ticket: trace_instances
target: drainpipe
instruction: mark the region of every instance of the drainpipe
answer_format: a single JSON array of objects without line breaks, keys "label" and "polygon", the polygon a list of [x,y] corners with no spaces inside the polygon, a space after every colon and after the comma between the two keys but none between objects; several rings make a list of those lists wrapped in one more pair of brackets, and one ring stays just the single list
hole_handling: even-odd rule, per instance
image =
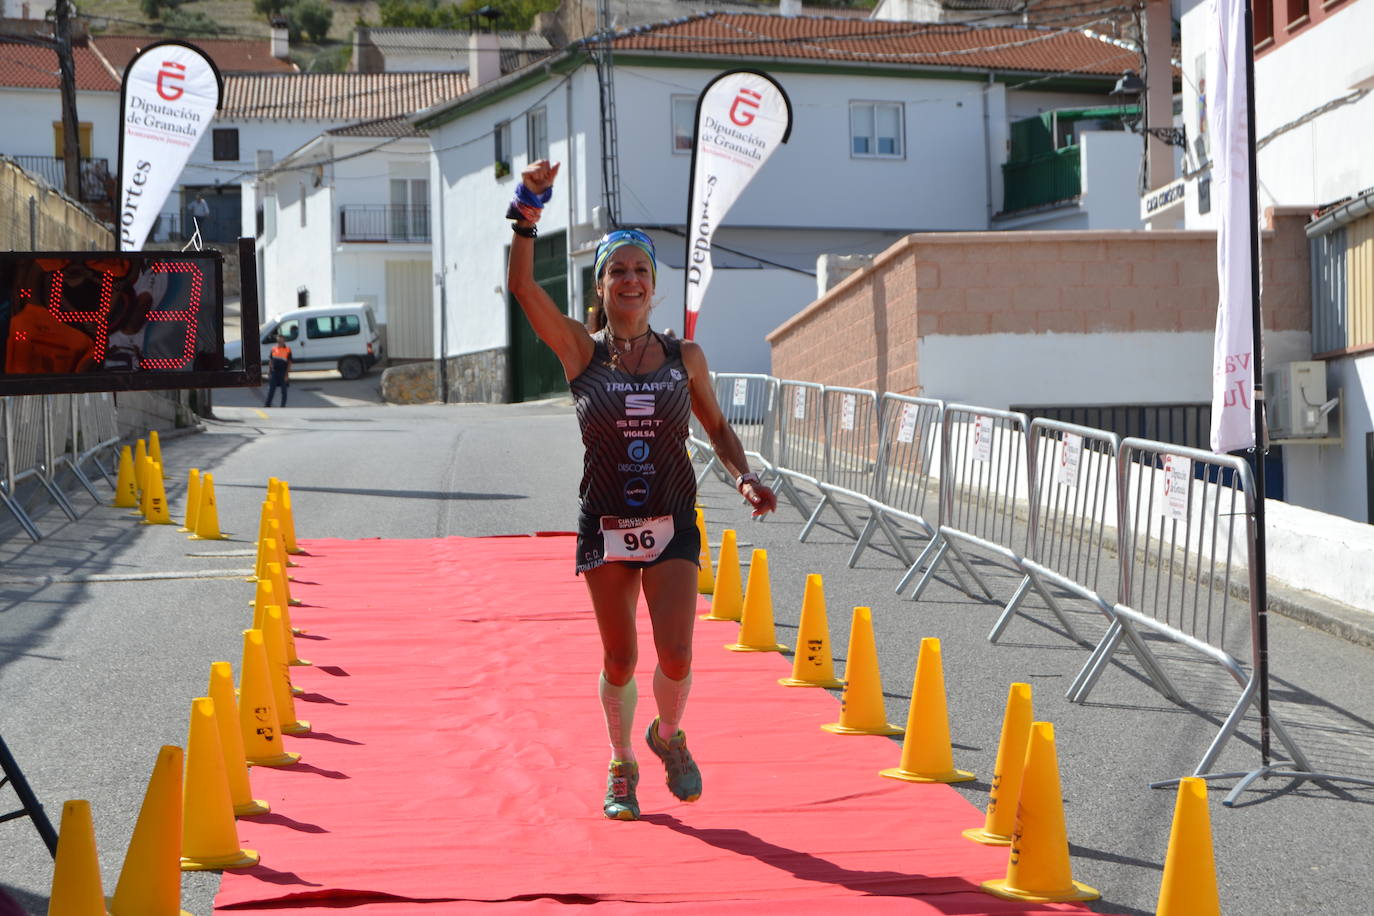
[{"label": "drainpipe", "polygon": [[585,317],[577,296],[578,285],[575,270],[573,254],[574,230],[576,223],[576,210],[575,201],[576,193],[575,136],[573,128],[573,85],[572,73],[565,84],[565,125],[567,141],[566,163],[568,167],[566,188],[567,206],[567,229],[565,251],[566,284],[568,303],[568,314],[585,324]]},{"label": "drainpipe", "polygon": [[447,332],[448,328],[446,290],[446,272],[445,267],[446,251],[444,239],[445,222],[444,217],[444,206],[445,194],[442,168],[436,155],[435,159],[437,176],[436,189],[438,198],[437,243],[433,248],[438,254],[438,264],[435,276],[439,286],[440,317],[439,370],[438,376],[441,393],[441,403],[449,404],[449,389],[447,367]]},{"label": "drainpipe", "polygon": [[988,93],[995,84],[995,74],[989,70],[987,84],[981,92],[984,137],[985,179],[985,205],[987,225],[990,229],[992,218],[996,211],[992,196],[993,191],[992,174],[992,155],[990,147],[990,115]]}]

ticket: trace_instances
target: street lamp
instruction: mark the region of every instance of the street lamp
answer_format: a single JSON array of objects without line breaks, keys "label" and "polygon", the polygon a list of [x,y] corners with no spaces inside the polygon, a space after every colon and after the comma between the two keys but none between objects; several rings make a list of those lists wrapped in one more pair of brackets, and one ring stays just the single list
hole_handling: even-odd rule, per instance
[{"label": "street lamp", "polygon": [[[1149,135],[1167,144],[1186,149],[1186,130],[1182,127],[1143,127],[1140,123],[1142,117],[1138,114],[1133,117],[1123,115],[1122,122],[1131,132]],[[1129,97],[1138,98],[1146,89],[1145,83],[1134,70],[1126,69],[1108,95],[1124,98]]]}]

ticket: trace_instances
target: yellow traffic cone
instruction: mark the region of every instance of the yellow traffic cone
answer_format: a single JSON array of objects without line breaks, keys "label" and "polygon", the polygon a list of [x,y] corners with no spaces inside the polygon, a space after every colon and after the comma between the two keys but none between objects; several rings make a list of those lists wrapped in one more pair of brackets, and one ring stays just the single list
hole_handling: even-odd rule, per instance
[{"label": "yellow traffic cone", "polygon": [[113,506],[123,508],[136,508],[139,502],[138,497],[138,490],[132,454],[129,446],[123,446],[120,451],[120,455]]},{"label": "yellow traffic cone", "polygon": [[177,530],[184,532],[195,532],[196,518],[199,508],[201,483],[199,469],[191,468],[188,473],[188,478],[185,517],[185,524]]},{"label": "yellow traffic cone", "polygon": [[165,474],[162,473],[163,469],[163,461],[159,433],[155,430],[151,430],[149,434],[148,443],[148,456],[154,462],[161,477],[165,480]]},{"label": "yellow traffic cone", "polygon": [[145,486],[145,469],[143,465],[144,460],[148,457],[146,442],[141,438],[136,441],[133,458],[134,462],[135,478],[137,490],[140,498]]},{"label": "yellow traffic cone", "polygon": [[253,816],[268,813],[271,806],[265,801],[253,798],[239,722],[238,704],[235,694],[231,664],[226,661],[212,662],[208,694],[215,704],[216,716],[233,811],[237,817]]},{"label": "yellow traffic cone", "polygon": [[743,601],[741,578],[736,539],[736,532],[732,529],[725,529],[722,533],[722,541],[718,559],[716,579],[710,613],[701,617],[705,620],[725,620],[737,622],[741,620]]},{"label": "yellow traffic cone", "polygon": [[192,699],[183,796],[181,871],[194,871],[245,868],[259,863],[258,852],[239,847],[227,774],[225,770],[214,701],[208,697]]},{"label": "yellow traffic cone", "polygon": [[279,498],[273,498],[270,502],[271,521],[269,523],[269,538],[273,541],[272,548],[275,555],[284,568],[293,568],[299,565],[291,561],[286,546],[285,523],[283,519],[283,509]]},{"label": "yellow traffic cone", "polygon": [[[276,588],[271,579],[264,579],[259,585],[259,593],[254,604],[253,629],[265,629],[267,625],[266,609],[272,607],[278,608],[280,620],[282,656],[288,666],[307,666],[312,664],[299,659],[295,654],[294,635],[298,632],[290,626],[289,610],[278,603]],[[293,695],[299,695],[304,692],[293,686],[291,690]]]},{"label": "yellow traffic cone", "polygon": [[1199,777],[1186,777],[1180,780],[1157,909],[1157,916],[1220,916],[1221,912],[1215,869],[1213,843],[1205,780]]},{"label": "yellow traffic cone", "polygon": [[179,862],[181,842],[182,774],[183,751],[177,746],[163,746],[159,752],[125,857],[109,910],[111,916],[192,916],[179,906],[181,883]]},{"label": "yellow traffic cone", "polygon": [[137,513],[141,515],[146,519],[149,514],[151,505],[152,491],[150,480],[152,473],[152,460],[146,456],[138,462],[140,483],[139,496],[139,505]]},{"label": "yellow traffic cone", "polygon": [[255,541],[256,550],[254,572],[250,580],[262,579],[265,575],[265,563],[271,559],[268,548],[268,526],[270,518],[270,501],[265,499],[260,508],[259,525],[258,531]]},{"label": "yellow traffic cone", "polygon": [[881,770],[879,775],[911,782],[946,783],[969,781],[975,778],[971,772],[954,769],[947,711],[946,692],[943,679],[941,646],[937,638],[928,637],[922,639],[913,685],[902,753],[899,767]]},{"label": "yellow traffic cone", "polygon": [[211,539],[215,540],[224,539],[225,535],[220,531],[213,479],[213,473],[206,472],[202,476],[200,499],[200,507],[197,514],[195,534],[191,535],[191,539]]},{"label": "yellow traffic cone", "polygon": [[1015,828],[1010,850],[1006,878],[982,882],[982,890],[1004,899],[1037,902],[1082,901],[1097,899],[1101,896],[1097,890],[1072,880],[1055,745],[1053,724],[1046,722],[1035,722],[1031,726]]},{"label": "yellow traffic cone", "polygon": [[106,912],[99,862],[89,800],[71,800],[64,802],[47,916],[103,916]]},{"label": "yellow traffic cone", "polygon": [[172,524],[166,497],[161,466],[149,458],[148,483],[145,493],[147,509],[142,524]]},{"label": "yellow traffic cone", "polygon": [[300,754],[283,750],[263,632],[257,629],[244,630],[243,643],[243,658],[240,670],[240,698],[239,715],[246,762],[251,765],[284,767],[299,762]]},{"label": "yellow traffic cone", "polygon": [[743,603],[742,621],[736,643],[726,645],[727,650],[747,652],[785,651],[788,647],[776,641],[767,557],[765,549],[755,548],[752,553],[748,584]]},{"label": "yellow traffic cone", "polygon": [[699,505],[696,509],[696,522],[700,543],[698,589],[699,594],[710,595],[714,593],[714,577],[707,531],[705,525],[704,512]]},{"label": "yellow traffic cone", "polygon": [[832,656],[829,646],[828,622],[824,600],[822,577],[817,574],[809,574],[806,582],[800,619],[797,648],[794,657],[793,672],[791,677],[779,679],[781,685],[795,687],[817,687],[836,688],[844,686],[844,682],[834,677]]},{"label": "yellow traffic cone", "polygon": [[1033,718],[1031,685],[1024,683],[1011,683],[1009,690],[984,825],[978,828],[970,828],[963,831],[965,837],[985,845],[1007,846],[1012,842],[1016,812],[1024,769],[1025,753]]},{"label": "yellow traffic cone", "polygon": [[284,605],[277,603],[283,621],[282,628],[286,657],[290,666],[312,666],[313,662],[302,658],[298,655],[295,635],[304,631],[294,628],[291,623],[289,604]]},{"label": "yellow traffic cone", "polygon": [[289,555],[300,555],[306,552],[298,546],[289,484],[286,480],[280,480],[278,486],[278,495],[279,513],[283,526],[285,549]]},{"label": "yellow traffic cone", "polygon": [[262,612],[263,621],[259,628],[263,632],[273,690],[274,701],[281,730],[284,734],[304,734],[312,731],[309,721],[298,720],[294,700],[294,694],[284,642],[284,621],[280,606],[268,605]]},{"label": "yellow traffic cone", "polygon": [[886,722],[883,696],[872,623],[871,607],[854,607],[845,677],[846,684],[842,696],[839,722],[822,725],[823,729],[839,734],[860,734],[895,735],[904,733],[902,728]]},{"label": "yellow traffic cone", "polygon": [[290,593],[289,578],[282,563],[278,561],[272,561],[267,564],[267,573],[276,588],[280,604],[289,607],[301,606],[302,602],[298,599],[293,598]]}]

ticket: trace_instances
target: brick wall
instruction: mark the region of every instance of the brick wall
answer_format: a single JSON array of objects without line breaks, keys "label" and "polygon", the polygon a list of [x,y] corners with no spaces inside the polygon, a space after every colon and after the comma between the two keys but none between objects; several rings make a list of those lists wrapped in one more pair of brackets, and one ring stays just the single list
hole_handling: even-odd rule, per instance
[{"label": "brick wall", "polygon": [[[1215,233],[1208,231],[1062,231],[915,234],[903,239],[875,258],[872,267],[855,273],[768,335],[774,376],[907,394],[921,394],[917,339],[933,335],[1204,331],[1214,329],[1217,292]],[[1306,208],[1270,209],[1262,241],[1265,330],[1310,330]]]}]

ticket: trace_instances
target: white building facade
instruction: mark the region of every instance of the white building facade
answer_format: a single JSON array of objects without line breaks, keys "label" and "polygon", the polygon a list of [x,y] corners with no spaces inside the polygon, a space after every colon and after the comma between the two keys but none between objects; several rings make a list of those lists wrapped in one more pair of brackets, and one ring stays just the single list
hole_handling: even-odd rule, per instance
[{"label": "white building facade", "polygon": [[[1259,208],[1291,206],[1334,211],[1330,204],[1365,195],[1374,185],[1374,58],[1367,39],[1374,34],[1374,1],[1333,0],[1294,4],[1255,0],[1256,45],[1255,94]],[[1314,284],[1312,355],[1325,367],[1327,397],[1341,396],[1327,434],[1307,443],[1287,439],[1283,456],[1288,501],[1360,521],[1374,522],[1374,288],[1374,218],[1353,206],[1336,219],[1309,226]],[[1201,161],[1196,139],[1204,136],[1208,31],[1211,26],[1210,3],[1202,2],[1187,8],[1182,19],[1184,86],[1183,115],[1193,159]],[[1217,214],[1207,211],[1210,168],[1198,168],[1187,178],[1186,217],[1189,228],[1213,228]],[[1266,354],[1266,369],[1281,367]]]},{"label": "white building facade", "polygon": [[[1010,121],[1058,108],[1103,106],[1120,68],[1108,62],[1097,74],[1056,79],[982,67],[974,55],[961,56],[954,68],[945,49],[933,50],[935,65],[874,58],[841,65],[809,59],[780,60],[682,42],[708,15],[633,32],[617,41],[613,72],[618,151],[612,164],[603,145],[598,75],[581,48],[480,88],[455,102],[420,113],[414,120],[429,133],[432,144],[439,355],[448,359],[451,398],[525,398],[562,387],[557,371],[542,392],[536,379],[520,379],[525,321],[505,292],[505,262],[509,240],[503,215],[521,169],[544,155],[563,164],[554,197],[541,222],[535,269],[546,262],[570,314],[581,315],[592,287],[590,264],[596,239],[610,226],[606,175],[618,174],[618,225],[643,227],[655,237],[660,261],[655,328],[682,328],[683,251],[695,100],[707,83],[723,70],[746,66],[768,70],[792,100],[793,128],[789,143],[779,148],[730,211],[714,240],[715,271],[696,332],[716,370],[767,372],[770,356],[765,335],[816,297],[815,265],[821,253],[876,253],[910,231],[987,229],[1003,203],[1002,170]],[[715,16],[765,31],[784,21],[813,27],[822,43],[830,31],[895,29],[892,23],[722,14]],[[1112,47],[1072,32],[1082,52],[1102,59]],[[1130,161],[1122,171],[1127,195],[1133,194],[1136,166]],[[482,379],[477,395],[454,381]],[[1127,228],[1140,225],[1133,206]],[[1001,32],[984,41],[1007,41]]]}]

